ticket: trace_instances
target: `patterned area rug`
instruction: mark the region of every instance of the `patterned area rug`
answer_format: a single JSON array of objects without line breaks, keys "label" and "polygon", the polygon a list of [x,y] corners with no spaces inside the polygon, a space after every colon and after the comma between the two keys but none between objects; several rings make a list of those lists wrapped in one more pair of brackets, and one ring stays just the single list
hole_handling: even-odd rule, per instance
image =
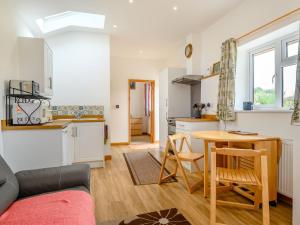
[{"label": "patterned area rug", "polygon": [[109,222],[99,223],[96,225],[191,225],[191,224],[175,207],[171,209],[164,210],[142,214],[138,215],[133,218],[128,219],[124,220],[118,220]]},{"label": "patterned area rug", "polygon": [[[146,152],[142,151],[144,152],[137,152],[123,153],[123,154],[132,179],[134,184],[138,185],[157,184],[158,182],[159,177],[161,168],[161,164],[150,152]],[[163,181],[166,182],[177,182],[176,178],[168,178],[170,179]],[[169,175],[169,171],[165,170],[164,172],[164,176]]]}]

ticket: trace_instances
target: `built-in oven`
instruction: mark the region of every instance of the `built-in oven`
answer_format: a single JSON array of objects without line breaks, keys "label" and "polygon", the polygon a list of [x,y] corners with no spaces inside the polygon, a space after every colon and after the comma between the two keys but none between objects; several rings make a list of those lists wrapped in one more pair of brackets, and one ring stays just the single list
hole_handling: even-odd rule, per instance
[{"label": "built-in oven", "polygon": [[[168,135],[172,135],[176,134],[176,119],[174,117],[170,117],[167,119],[168,125]],[[169,153],[173,155],[174,155],[174,153],[170,145],[169,149]],[[176,147],[176,143],[175,141],[175,145]]]},{"label": "built-in oven", "polygon": [[168,125],[168,135],[174,135],[176,132],[176,119],[172,117],[173,118],[169,118],[167,119]]}]

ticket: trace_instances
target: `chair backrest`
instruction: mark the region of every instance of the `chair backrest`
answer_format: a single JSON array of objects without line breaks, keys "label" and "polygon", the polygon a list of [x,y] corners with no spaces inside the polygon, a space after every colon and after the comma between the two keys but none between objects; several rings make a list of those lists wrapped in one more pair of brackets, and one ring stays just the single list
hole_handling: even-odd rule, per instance
[{"label": "chair backrest", "polygon": [[[262,149],[262,150],[245,149],[231,148],[220,148],[212,147],[211,151],[212,153],[213,154],[227,156],[237,157],[254,158],[254,167],[253,169],[257,171],[258,170],[260,170],[260,161],[263,156],[267,156],[267,151]],[[258,169],[255,165],[258,165],[259,167]],[[238,163],[238,160],[237,161]]]},{"label": "chair backrest", "polygon": [[9,167],[5,161],[0,154],[0,215],[4,213],[9,206],[17,199],[19,192],[19,184],[17,179],[15,175]]},{"label": "chair backrest", "polygon": [[[169,142],[171,145],[172,150],[173,148],[174,154],[181,153],[183,149],[184,143],[185,143],[190,153],[191,151],[192,153],[192,148],[190,143],[189,142],[189,135],[181,133],[176,133],[178,134],[170,135],[169,138]],[[179,149],[178,147],[177,149],[176,142],[176,141],[180,141]]]}]

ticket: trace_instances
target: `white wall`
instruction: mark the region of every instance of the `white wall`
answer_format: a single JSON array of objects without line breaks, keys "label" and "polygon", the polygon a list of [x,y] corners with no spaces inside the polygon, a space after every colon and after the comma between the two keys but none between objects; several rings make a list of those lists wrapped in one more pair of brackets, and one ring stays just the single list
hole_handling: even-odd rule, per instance
[{"label": "white wall", "polygon": [[186,67],[186,63],[185,50],[186,41],[184,40],[181,47],[173,52],[172,52],[168,58],[165,63],[164,68],[170,67],[177,68],[184,68]]},{"label": "white wall", "polygon": [[135,89],[132,89],[130,90],[131,104],[130,106],[131,116],[136,117],[143,117],[143,116],[145,113],[144,109],[145,107],[145,99],[144,93],[145,95],[144,86],[145,83],[136,82]]},{"label": "white wall", "polygon": [[[139,59],[128,58],[112,57],[111,60],[111,142],[114,143],[124,142],[128,142],[128,79],[136,79],[151,80],[155,80],[155,136],[155,140],[159,139],[159,96],[159,87],[158,78],[159,72],[162,68],[163,62],[151,60]],[[120,105],[119,110],[114,106]]]},{"label": "white wall", "polygon": [[[110,122],[110,39],[108,35],[106,35],[90,32],[67,32],[47,38],[46,40],[54,54],[53,61],[54,72],[53,79],[53,92],[52,105],[104,105],[104,117],[108,126]],[[109,151],[107,146],[106,152]]]},{"label": "white wall", "polygon": [[[18,79],[18,72],[17,49],[17,36],[26,36],[31,34],[23,32],[26,30],[25,24],[21,23],[16,11],[14,1],[10,0],[1,0],[0,7],[0,69],[0,120],[5,119],[5,113],[4,82],[11,79]],[[0,129],[0,154],[3,154],[2,134]]]},{"label": "white wall", "polygon": [[68,33],[59,34],[46,39],[46,40],[53,52],[54,56],[53,60],[54,72],[53,82],[54,92],[52,100],[53,105],[105,105],[105,111],[108,111],[109,104],[110,82],[110,75],[109,36],[94,33],[84,32],[66,32]]}]

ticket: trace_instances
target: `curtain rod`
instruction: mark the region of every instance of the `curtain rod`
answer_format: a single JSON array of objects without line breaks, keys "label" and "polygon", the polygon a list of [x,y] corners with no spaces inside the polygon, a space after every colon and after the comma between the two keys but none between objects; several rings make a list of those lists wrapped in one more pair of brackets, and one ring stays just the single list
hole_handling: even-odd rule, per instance
[{"label": "curtain rod", "polygon": [[265,24],[245,34],[241,36],[236,39],[238,41],[243,38],[252,34],[262,29],[267,27],[272,24],[285,18],[293,14],[295,14],[299,12],[300,14],[300,8],[298,8],[285,14]]}]

